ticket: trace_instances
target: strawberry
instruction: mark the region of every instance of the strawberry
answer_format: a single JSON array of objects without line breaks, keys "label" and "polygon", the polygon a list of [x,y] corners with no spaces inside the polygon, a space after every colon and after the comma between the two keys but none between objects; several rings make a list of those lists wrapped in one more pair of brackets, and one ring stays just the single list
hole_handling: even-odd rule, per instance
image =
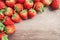
[{"label": "strawberry", "polygon": [[19,3],[24,3],[24,0],[15,0]]},{"label": "strawberry", "polygon": [[51,4],[51,7],[54,9],[60,9],[60,0],[53,0]]},{"label": "strawberry", "polygon": [[15,12],[12,16],[12,20],[15,22],[21,22],[21,18],[18,13]]},{"label": "strawberry", "polygon": [[27,14],[27,10],[23,9],[25,10],[22,10],[20,13],[21,18],[25,20],[28,18]]},{"label": "strawberry", "polygon": [[36,11],[34,9],[30,9],[28,12],[29,19],[30,18],[34,18],[32,17],[36,16]]},{"label": "strawberry", "polygon": [[5,6],[4,2],[0,1],[0,9],[4,8]]},{"label": "strawberry", "polygon": [[11,25],[15,23],[11,20],[11,18],[6,16],[3,21],[4,24],[7,25]]},{"label": "strawberry", "polygon": [[7,6],[4,10],[6,16],[12,16],[14,12],[12,8],[8,7]]},{"label": "strawberry", "polygon": [[34,0],[34,2],[40,2],[40,0]]},{"label": "strawberry", "polygon": [[4,12],[3,14],[2,10],[0,10],[0,20],[4,18]]},{"label": "strawberry", "polygon": [[34,3],[33,4],[33,0],[25,0],[24,5],[25,8],[28,9],[32,8]]},{"label": "strawberry", "polygon": [[14,33],[15,31],[15,26],[13,25],[8,25],[4,28],[6,29],[6,33],[10,35]]},{"label": "strawberry", "polygon": [[44,5],[40,2],[36,2],[34,5],[34,9],[37,11],[43,12],[44,10]]},{"label": "strawberry", "polygon": [[41,1],[45,6],[49,6],[52,2],[52,0],[41,0]]},{"label": "strawberry", "polygon": [[16,2],[15,0],[6,0],[6,5],[13,8]]},{"label": "strawberry", "polygon": [[14,7],[15,11],[19,12],[22,11],[23,7],[23,5],[18,3],[17,4],[16,3]]}]

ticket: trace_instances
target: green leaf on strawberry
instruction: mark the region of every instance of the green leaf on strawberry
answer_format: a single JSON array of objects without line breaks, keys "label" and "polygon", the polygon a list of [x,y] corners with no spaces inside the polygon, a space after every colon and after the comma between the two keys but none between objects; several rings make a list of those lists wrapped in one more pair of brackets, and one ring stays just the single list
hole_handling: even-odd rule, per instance
[{"label": "green leaf on strawberry", "polygon": [[39,10],[41,12],[45,11],[44,10],[44,7],[40,7]]},{"label": "green leaf on strawberry", "polygon": [[27,0],[31,3],[33,3],[33,0]]},{"label": "green leaf on strawberry", "polygon": [[59,11],[60,9],[60,4],[58,7]]},{"label": "green leaf on strawberry", "polygon": [[6,28],[5,27],[4,31],[7,35],[8,33],[8,32]]},{"label": "green leaf on strawberry", "polygon": [[15,12],[12,16],[12,19],[15,17],[16,13]]},{"label": "green leaf on strawberry", "polygon": [[4,12],[6,13],[7,12],[7,8],[4,8]]},{"label": "green leaf on strawberry", "polygon": [[2,40],[8,40],[8,36],[7,35],[3,35],[5,36],[2,36]]},{"label": "green leaf on strawberry", "polygon": [[18,9],[15,5],[14,8],[16,12]]},{"label": "green leaf on strawberry", "polygon": [[5,25],[0,22],[0,30],[3,31],[5,27]]},{"label": "green leaf on strawberry", "polygon": [[0,16],[2,14],[2,10],[0,10]]},{"label": "green leaf on strawberry", "polygon": [[35,12],[36,14],[36,12],[32,7],[29,11],[33,12],[34,13]]}]

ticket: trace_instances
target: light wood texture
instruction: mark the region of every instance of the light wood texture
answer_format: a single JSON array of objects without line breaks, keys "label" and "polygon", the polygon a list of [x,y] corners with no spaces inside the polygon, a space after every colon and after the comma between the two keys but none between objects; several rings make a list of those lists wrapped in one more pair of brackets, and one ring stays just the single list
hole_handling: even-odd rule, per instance
[{"label": "light wood texture", "polygon": [[38,15],[36,16],[32,19],[27,20],[20,22],[22,23],[15,24],[16,26],[16,31],[13,35],[9,37],[9,40],[60,40],[60,11],[59,10],[53,11],[52,11],[48,8],[47,7],[43,13],[36,14]]}]

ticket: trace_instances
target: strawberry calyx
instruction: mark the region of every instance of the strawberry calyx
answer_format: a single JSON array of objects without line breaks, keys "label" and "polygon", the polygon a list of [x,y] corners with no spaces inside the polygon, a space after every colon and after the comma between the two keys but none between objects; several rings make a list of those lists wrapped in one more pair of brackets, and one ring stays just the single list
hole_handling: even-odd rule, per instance
[{"label": "strawberry calyx", "polygon": [[29,0],[30,3],[33,3],[33,0]]},{"label": "strawberry calyx", "polygon": [[8,33],[8,32],[5,26],[4,31],[7,35]]},{"label": "strawberry calyx", "polygon": [[29,3],[33,3],[33,0],[25,0]]},{"label": "strawberry calyx", "polygon": [[16,12],[12,15],[12,19],[15,18]]},{"label": "strawberry calyx", "polygon": [[2,36],[2,40],[8,40],[8,34],[7,36],[6,34]]},{"label": "strawberry calyx", "polygon": [[28,11],[30,11],[34,13],[36,13],[36,11],[32,8]]},{"label": "strawberry calyx", "polygon": [[0,10],[0,15],[2,15],[2,10]]},{"label": "strawberry calyx", "polygon": [[0,22],[0,30],[3,31],[5,27],[5,25],[4,24]]},{"label": "strawberry calyx", "polygon": [[14,10],[17,11],[18,11],[18,9],[15,5],[14,7]]},{"label": "strawberry calyx", "polygon": [[60,11],[60,5],[59,3],[58,8]]},{"label": "strawberry calyx", "polygon": [[5,7],[4,10],[5,14],[7,11],[7,7]]},{"label": "strawberry calyx", "polygon": [[26,13],[28,11],[24,9],[25,10],[23,10],[19,13]]},{"label": "strawberry calyx", "polygon": [[3,18],[5,19],[2,20],[2,23],[4,23],[6,19],[7,16]]},{"label": "strawberry calyx", "polygon": [[39,8],[40,13],[41,12],[44,12],[44,7],[43,6]]}]

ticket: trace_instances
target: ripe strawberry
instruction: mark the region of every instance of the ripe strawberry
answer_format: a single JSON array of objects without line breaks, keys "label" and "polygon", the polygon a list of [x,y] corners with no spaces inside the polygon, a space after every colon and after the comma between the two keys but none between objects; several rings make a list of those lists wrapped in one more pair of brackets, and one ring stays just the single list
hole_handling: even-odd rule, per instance
[{"label": "ripe strawberry", "polygon": [[4,2],[0,1],[0,9],[4,8],[5,6]]},{"label": "ripe strawberry", "polygon": [[37,11],[43,12],[44,10],[44,5],[40,2],[36,2],[34,5],[34,9]]},{"label": "ripe strawberry", "polygon": [[25,8],[28,9],[32,8],[34,3],[33,4],[33,0],[25,0],[24,5]]},{"label": "ripe strawberry", "polygon": [[21,11],[20,14],[21,18],[25,20],[28,19],[27,13],[27,9],[26,11],[25,9]]},{"label": "ripe strawberry", "polygon": [[40,2],[40,0],[34,0],[34,2]]},{"label": "ripe strawberry", "polygon": [[6,0],[6,5],[10,7],[14,7],[14,6],[16,2],[15,0]]},{"label": "ripe strawberry", "polygon": [[7,25],[11,25],[15,23],[11,20],[11,18],[6,16],[3,21],[4,24]]},{"label": "ripe strawberry", "polygon": [[49,6],[52,2],[52,0],[41,0],[41,1],[45,6]]},{"label": "ripe strawberry", "polygon": [[51,6],[53,9],[60,9],[60,0],[53,0]]},{"label": "ripe strawberry", "polygon": [[0,11],[0,20],[4,18],[4,15],[1,9]]},{"label": "ripe strawberry", "polygon": [[22,11],[23,7],[23,5],[21,4],[15,4],[14,8],[15,10],[15,11],[19,12]]},{"label": "ripe strawberry", "polygon": [[34,9],[30,9],[28,12],[28,14],[29,18],[33,18],[36,14],[36,11]]},{"label": "ripe strawberry", "polygon": [[13,21],[19,23],[17,22],[21,22],[21,18],[18,13],[14,13],[12,16],[12,19]]},{"label": "ripe strawberry", "polygon": [[12,16],[14,12],[12,8],[8,7],[7,6],[4,10],[6,16]]},{"label": "ripe strawberry", "polygon": [[15,0],[19,3],[24,3],[24,0]]},{"label": "ripe strawberry", "polygon": [[7,25],[5,28],[7,32],[8,35],[9,33],[9,35],[14,33],[15,31],[15,26],[13,25]]}]

